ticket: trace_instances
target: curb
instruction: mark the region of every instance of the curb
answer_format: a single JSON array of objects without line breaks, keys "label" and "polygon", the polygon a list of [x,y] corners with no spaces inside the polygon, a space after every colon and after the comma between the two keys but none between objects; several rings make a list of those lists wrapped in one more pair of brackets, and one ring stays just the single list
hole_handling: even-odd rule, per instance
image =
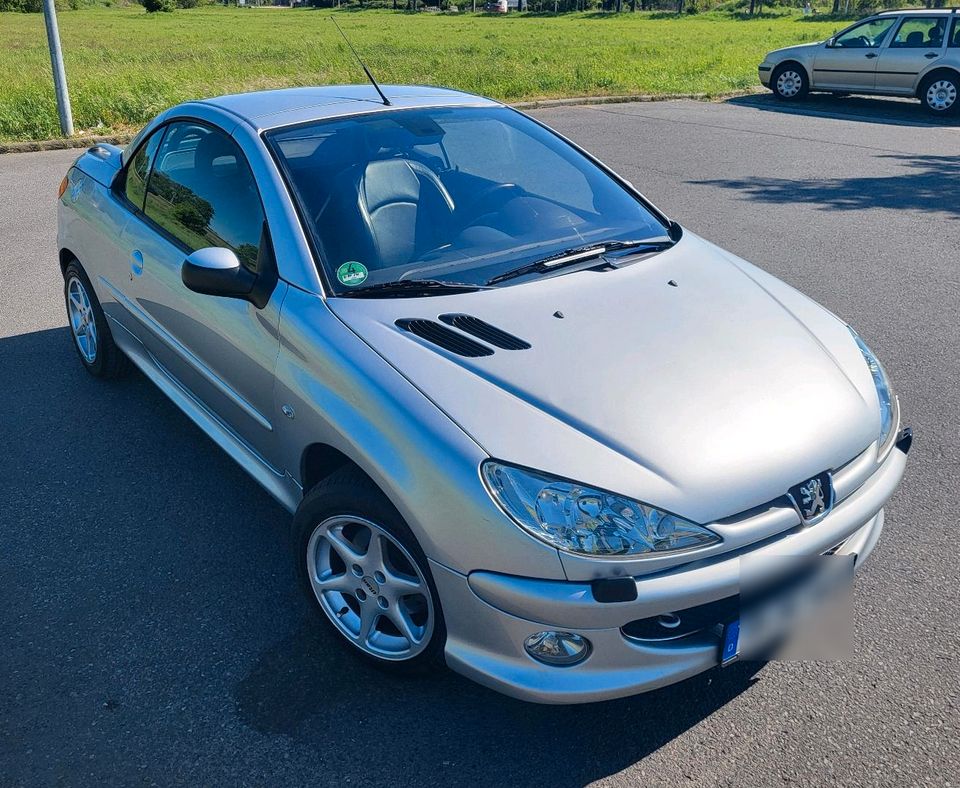
[{"label": "curb", "polygon": [[679,100],[713,101],[756,94],[763,91],[757,89],[751,89],[719,93],[694,93],[650,95],[596,96],[590,96],[555,99],[544,99],[513,103],[509,105],[517,109],[543,109],[555,107],[600,105],[607,104],[659,102]]},{"label": "curb", "polygon": [[[509,105],[517,109],[524,110],[625,103],[659,102],[677,100],[715,101],[758,93],[760,89],[753,89],[714,94],[696,93],[652,95],[591,96],[553,99],[544,99],[513,103]],[[84,136],[43,140],[0,142],[0,154],[28,152],[36,152],[89,147],[98,143],[126,144],[134,137],[135,133],[120,133],[115,135],[97,136]]]},{"label": "curb", "polygon": [[69,138],[61,138],[45,140],[6,142],[0,142],[0,154],[13,153],[47,151],[89,147],[99,143],[125,144],[133,138],[134,133],[128,133],[104,136],[81,136]]}]

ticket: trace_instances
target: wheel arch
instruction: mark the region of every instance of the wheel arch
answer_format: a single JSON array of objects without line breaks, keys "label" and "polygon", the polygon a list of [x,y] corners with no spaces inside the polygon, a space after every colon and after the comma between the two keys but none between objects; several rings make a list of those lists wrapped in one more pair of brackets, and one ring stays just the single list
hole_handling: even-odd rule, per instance
[{"label": "wheel arch", "polygon": [[316,442],[305,447],[301,455],[300,466],[300,481],[305,494],[322,481],[342,468],[352,466],[369,478],[375,485],[376,483],[362,467],[342,451],[329,444]]},{"label": "wheel arch", "polygon": [[790,58],[782,61],[774,66],[771,73],[771,81],[773,80],[773,76],[780,70],[787,66],[792,66],[800,70],[806,78],[808,87],[811,86],[811,75],[810,71],[805,64],[798,60]]},{"label": "wheel arch", "polygon": [[949,66],[935,66],[919,77],[915,89],[915,96],[922,100],[923,96],[923,88],[927,82],[940,76],[947,76],[952,78],[960,84],[960,70]]},{"label": "wheel arch", "polygon": [[65,276],[66,267],[71,262],[75,260],[79,262],[77,257],[69,248],[61,248],[58,253],[60,270],[62,275]]}]

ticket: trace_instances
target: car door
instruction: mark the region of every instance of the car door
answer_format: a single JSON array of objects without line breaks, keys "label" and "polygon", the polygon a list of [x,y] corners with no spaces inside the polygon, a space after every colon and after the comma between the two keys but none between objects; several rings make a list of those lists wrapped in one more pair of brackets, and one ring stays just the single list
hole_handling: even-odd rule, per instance
[{"label": "car door", "polygon": [[872,91],[875,85],[877,65],[881,48],[898,17],[892,16],[865,20],[826,42],[815,56],[811,84],[814,89],[824,89],[854,91]]},{"label": "car door", "polygon": [[105,313],[135,337],[142,340],[142,325],[128,307],[131,285],[137,269],[124,236],[132,215],[141,212],[145,190],[145,181],[150,163],[162,137],[162,131],[151,134],[138,145],[131,159],[124,155],[126,165],[114,180],[109,193],[105,192],[103,198],[97,206],[100,216],[98,237],[94,251],[97,259],[83,261],[92,277],[96,273],[95,281]]},{"label": "car door", "polygon": [[876,89],[885,92],[897,92],[913,96],[920,74],[944,58],[946,43],[945,29],[948,17],[944,15],[934,16],[905,16],[887,46],[881,52],[877,68]]},{"label": "car door", "polygon": [[[279,348],[279,313],[287,285],[277,280],[271,240],[255,180],[241,148],[226,132],[207,123],[187,120],[168,123],[155,153],[145,183],[143,209],[129,221],[124,236],[132,262],[131,295],[139,319],[145,328],[143,342],[160,368],[269,465],[276,459],[273,424],[273,375]],[[198,249],[213,246],[230,248],[250,271],[275,283],[268,302],[261,308],[246,300],[200,294],[185,288],[180,275],[185,257]]]}]

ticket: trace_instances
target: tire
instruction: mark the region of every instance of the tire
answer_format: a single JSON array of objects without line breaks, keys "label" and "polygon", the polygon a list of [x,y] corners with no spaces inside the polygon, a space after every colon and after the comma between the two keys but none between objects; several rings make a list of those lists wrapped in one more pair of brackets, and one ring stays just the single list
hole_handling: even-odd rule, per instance
[{"label": "tire", "polygon": [[790,62],[779,66],[772,73],[770,87],[774,95],[778,100],[787,101],[796,101],[805,98],[809,92],[809,80],[803,68]]},{"label": "tire", "polygon": [[64,296],[69,326],[73,340],[73,344],[84,367],[93,376],[106,379],[121,377],[129,371],[130,361],[115,343],[102,308],[88,277],[79,262],[74,259],[64,269]]},{"label": "tire", "polygon": [[921,103],[928,114],[939,117],[947,117],[956,115],[960,106],[960,76],[954,73],[941,72],[927,77],[923,82],[918,93]]},{"label": "tire", "polygon": [[[425,554],[400,514],[374,483],[354,465],[340,469],[312,489],[299,505],[292,525],[297,575],[314,611],[349,651],[375,666],[392,673],[417,674],[442,668],[446,632],[437,592]],[[370,539],[375,537],[380,548],[381,561],[370,554]],[[399,625],[406,621],[406,634]]]}]

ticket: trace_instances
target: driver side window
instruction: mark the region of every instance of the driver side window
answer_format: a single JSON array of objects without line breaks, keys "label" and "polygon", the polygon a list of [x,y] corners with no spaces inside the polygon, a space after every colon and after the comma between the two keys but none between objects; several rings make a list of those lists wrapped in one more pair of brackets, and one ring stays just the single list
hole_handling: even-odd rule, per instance
[{"label": "driver side window", "polygon": [[144,209],[146,216],[190,252],[209,246],[225,247],[235,252],[242,264],[254,273],[258,270],[260,249],[264,241],[265,217],[253,174],[239,146],[226,133],[198,122],[175,122],[170,125],[160,147],[148,181]]},{"label": "driver side window", "polygon": [[880,47],[884,39],[896,20],[896,16],[865,21],[837,37],[834,42],[834,47],[867,49]]}]

